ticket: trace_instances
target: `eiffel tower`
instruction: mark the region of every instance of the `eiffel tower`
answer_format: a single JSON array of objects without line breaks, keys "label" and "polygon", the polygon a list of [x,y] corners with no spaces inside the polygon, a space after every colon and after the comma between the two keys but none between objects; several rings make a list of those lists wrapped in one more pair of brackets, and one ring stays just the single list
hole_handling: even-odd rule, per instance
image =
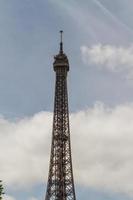
[{"label": "eiffel tower", "polygon": [[54,61],[53,65],[56,76],[55,94],[54,107],[53,127],[52,138],[51,153],[49,171],[47,187],[45,200],[76,200],[75,193],[72,164],[71,151],[70,137],[69,118],[68,102],[67,85],[67,74],[69,70],[69,62],[67,57],[63,51],[63,46],[62,37],[63,31],[60,31],[61,37],[59,54],[54,57]]}]

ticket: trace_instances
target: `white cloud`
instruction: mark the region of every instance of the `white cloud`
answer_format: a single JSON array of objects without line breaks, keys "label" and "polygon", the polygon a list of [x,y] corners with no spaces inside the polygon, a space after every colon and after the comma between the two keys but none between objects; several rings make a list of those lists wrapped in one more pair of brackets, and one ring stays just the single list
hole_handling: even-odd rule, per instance
[{"label": "white cloud", "polygon": [[32,197],[27,200],[38,200],[34,197]]},{"label": "white cloud", "polygon": [[133,104],[129,105],[122,105],[112,109],[101,105],[97,105],[93,108],[88,109],[87,111],[83,111],[73,115],[72,118],[72,122],[73,124],[72,129],[74,145],[74,150],[76,166],[79,166],[75,170],[76,178],[78,182],[91,187],[98,188],[102,188],[118,192],[124,192],[128,194],[133,194],[132,180],[133,156],[133,152],[132,148],[133,142]]},{"label": "white cloud", "polygon": [[44,112],[46,113],[40,113],[36,115],[31,118],[26,118],[22,120],[15,122],[10,122],[2,118],[0,120],[0,138],[1,136],[0,145],[1,152],[0,157],[0,176],[3,181],[9,185],[20,186],[18,185],[24,186],[29,184],[30,185],[40,182],[40,180],[46,179],[45,171],[47,170],[49,155],[48,156],[50,142],[48,142],[50,138],[52,119],[50,113]]},{"label": "white cloud", "polygon": [[129,47],[121,47],[109,45],[107,45],[98,44],[91,47],[83,46],[82,45],[81,50],[83,61],[87,64],[96,64],[94,65],[101,69],[106,69],[115,72],[124,72],[128,78],[133,78],[133,45],[132,45]]},{"label": "white cloud", "polygon": [[[133,104],[122,105],[111,108],[105,106],[101,104],[97,104],[92,108],[88,108],[88,110],[71,114],[71,131],[74,173],[75,177],[75,182],[89,187],[108,190],[116,192],[122,192],[133,196],[133,186],[132,184],[133,176],[132,172],[133,166]],[[52,113],[43,112],[37,114],[33,117],[14,122],[11,122],[3,118],[0,119],[0,152],[4,152],[0,154],[0,178],[9,186],[15,186],[20,187],[25,186],[27,187],[47,180],[49,158],[51,139],[51,135]]]},{"label": "white cloud", "polygon": [[15,200],[15,198],[11,196],[7,195],[4,195],[3,200]]},{"label": "white cloud", "polygon": [[[3,198],[3,200],[15,200],[17,199],[13,197],[8,195],[4,195]],[[32,197],[27,200],[39,200],[37,198],[33,197]]]}]

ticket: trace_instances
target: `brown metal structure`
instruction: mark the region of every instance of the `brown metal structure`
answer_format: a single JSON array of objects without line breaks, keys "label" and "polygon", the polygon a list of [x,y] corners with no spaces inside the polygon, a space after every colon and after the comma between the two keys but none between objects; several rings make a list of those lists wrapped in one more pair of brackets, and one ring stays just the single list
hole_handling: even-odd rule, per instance
[{"label": "brown metal structure", "polygon": [[52,137],[51,154],[48,179],[46,195],[45,200],[76,200],[75,193],[72,165],[71,152],[70,136],[69,121],[68,100],[67,87],[67,74],[69,70],[69,62],[67,56],[64,54],[63,49],[62,35],[63,31],[60,31],[61,35],[60,49],[59,54],[54,57],[54,59],[55,59],[53,64],[56,75],[55,97],[54,108],[53,129]]}]

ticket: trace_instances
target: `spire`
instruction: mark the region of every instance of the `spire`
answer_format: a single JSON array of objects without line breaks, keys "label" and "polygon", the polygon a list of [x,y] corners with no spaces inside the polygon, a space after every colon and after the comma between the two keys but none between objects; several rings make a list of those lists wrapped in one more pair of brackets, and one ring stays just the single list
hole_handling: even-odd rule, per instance
[{"label": "spire", "polygon": [[60,54],[64,53],[63,52],[63,43],[62,39],[63,31],[61,29],[60,34]]},{"label": "spire", "polygon": [[55,56],[54,57],[54,64],[53,62],[54,67],[54,71],[58,70],[58,68],[59,70],[61,65],[63,67],[61,68],[66,68],[67,71],[69,71],[69,63],[68,59],[66,55],[63,51],[63,36],[62,38],[63,34],[63,32],[64,31],[60,30],[60,46],[59,53]]}]

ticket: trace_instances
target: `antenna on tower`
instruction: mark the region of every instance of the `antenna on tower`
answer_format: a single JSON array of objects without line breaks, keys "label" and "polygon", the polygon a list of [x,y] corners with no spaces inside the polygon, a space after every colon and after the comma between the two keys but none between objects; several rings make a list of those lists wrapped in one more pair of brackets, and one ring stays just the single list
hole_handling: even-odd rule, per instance
[{"label": "antenna on tower", "polygon": [[63,31],[61,29],[60,34],[60,52],[62,55],[63,51]]}]

